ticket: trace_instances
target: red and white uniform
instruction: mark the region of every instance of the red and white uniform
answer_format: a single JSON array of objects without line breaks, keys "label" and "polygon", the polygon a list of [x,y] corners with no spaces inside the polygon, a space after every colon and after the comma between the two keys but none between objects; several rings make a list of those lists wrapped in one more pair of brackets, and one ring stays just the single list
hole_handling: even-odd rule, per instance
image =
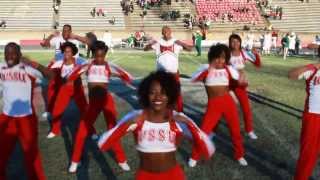
[{"label": "red and white uniform", "polygon": [[[234,156],[237,160],[244,156],[244,148],[242,142],[242,137],[240,131],[240,125],[236,105],[229,93],[226,93],[223,95],[211,98],[208,101],[207,109],[201,123],[201,128],[206,134],[210,134],[215,128],[219,121],[222,115],[224,116],[228,126],[230,130],[232,142],[234,147]],[[193,75],[192,80],[193,82],[200,81],[204,82],[205,86],[211,87],[214,86],[230,86],[230,79],[239,80],[239,73],[231,66],[227,66],[222,69],[216,69],[209,66],[205,66]],[[193,147],[192,155],[192,159],[196,160],[200,160],[199,152]]]},{"label": "red and white uniform", "polygon": [[3,111],[0,117],[0,143],[2,146],[0,149],[0,179],[6,179],[6,165],[11,154],[15,147],[17,138],[21,144],[24,155],[25,165],[26,166],[28,179],[45,179],[43,168],[41,163],[41,159],[38,144],[38,121],[33,108],[32,99],[36,79],[41,79],[42,77],[41,73],[35,69],[21,63],[9,68],[6,63],[0,63],[0,78],[3,89]]},{"label": "red and white uniform", "polygon": [[63,113],[67,107],[72,97],[74,99],[77,105],[80,110],[81,116],[85,112],[87,104],[81,78],[79,77],[75,79],[70,79],[71,74],[72,74],[82,66],[85,62],[75,60],[72,64],[66,65],[64,60],[62,61],[58,61],[54,62],[50,68],[54,71],[56,75],[56,79],[55,79],[53,84],[55,84],[54,91],[48,91],[48,95],[49,105],[51,104],[52,118],[52,123],[51,132],[55,134],[60,134],[61,118]]},{"label": "red and white uniform", "polygon": [[320,143],[319,145],[320,137],[320,108],[319,104],[320,100],[320,71],[312,65],[308,65],[309,70],[306,71],[299,76],[299,79],[303,79],[306,80],[306,91],[307,95],[305,103],[304,113],[303,115],[300,145],[300,153],[296,169],[295,180],[308,180],[311,175],[314,168],[316,164],[320,150]]},{"label": "red and white uniform", "polygon": [[[253,117],[251,109],[248,95],[247,90],[247,85],[231,84],[231,88],[234,92],[237,98],[238,99],[243,112],[243,116],[245,127],[246,132],[248,133],[253,131]],[[242,50],[239,56],[232,56],[231,54],[230,63],[235,69],[240,70],[244,70],[246,61],[248,61],[252,63],[257,67],[261,67],[261,62],[260,57],[257,53],[253,53],[249,51]]]},{"label": "red and white uniform", "polygon": [[[176,39],[171,39],[167,41],[161,38],[158,42],[152,45],[152,48],[155,50],[157,58],[156,59],[156,67],[158,71],[163,71],[175,74],[177,82],[178,82],[180,86],[179,73],[179,54],[183,47],[177,44],[175,44]],[[177,102],[176,107],[177,111],[182,112],[183,110],[183,101],[182,96],[180,91]]]},{"label": "red and white uniform", "polygon": [[179,69],[178,63],[178,59],[180,51],[184,48],[182,46],[175,44],[176,39],[171,39],[167,41],[163,40],[165,39],[160,39],[158,42],[152,45],[152,48],[155,50],[157,58],[156,61],[157,66],[157,70],[161,70],[172,73],[178,73],[178,67]]},{"label": "red and white uniform", "polygon": [[[106,150],[113,146],[113,144],[119,140],[123,136],[130,131],[134,132],[136,143],[136,149],[141,152],[150,153],[168,152],[172,152],[176,151],[177,142],[182,135],[189,134],[191,133],[193,140],[195,148],[203,155],[207,158],[210,158],[213,154],[215,150],[213,143],[210,140],[195,124],[190,118],[188,121],[183,123],[175,120],[172,118],[178,113],[174,111],[169,121],[162,123],[153,123],[149,121],[145,118],[145,114],[143,110],[138,110],[132,112],[128,114],[121,120],[118,122],[117,126],[103,134],[98,143],[101,150]],[[145,179],[155,177],[153,178],[159,179],[159,177],[175,177],[175,179],[183,179],[184,175],[183,172],[179,166],[177,166],[165,172],[153,173],[142,170],[138,170],[136,174],[136,180]],[[180,113],[181,115],[186,117],[184,114]]]},{"label": "red and white uniform", "polygon": [[[73,146],[72,162],[80,162],[83,150],[86,137],[89,135],[95,134],[96,132],[94,125],[98,115],[102,111],[104,115],[107,126],[107,130],[113,128],[116,124],[116,120],[117,114],[113,98],[109,92],[105,91],[105,94],[101,94],[97,97],[89,96],[89,105],[84,117],[80,122],[76,135],[74,147]],[[110,66],[107,62],[103,65],[97,65],[94,61],[90,64],[82,66],[79,70],[72,74],[70,78],[76,78],[76,76],[80,76],[81,74],[86,72],[87,78],[88,83],[108,83],[110,78],[111,74],[127,74],[127,76],[119,76],[127,83],[131,82],[132,78],[131,75],[124,71],[121,73],[117,72],[121,69],[118,66],[116,71],[115,69],[115,65]],[[120,142],[115,143],[112,149],[114,152],[118,163],[122,163],[126,161],[126,157],[123,149]]]}]

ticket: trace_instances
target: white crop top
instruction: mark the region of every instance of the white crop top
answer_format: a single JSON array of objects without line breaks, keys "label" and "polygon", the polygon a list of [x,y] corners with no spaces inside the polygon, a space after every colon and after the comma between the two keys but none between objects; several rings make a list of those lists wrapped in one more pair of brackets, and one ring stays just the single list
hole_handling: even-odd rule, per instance
[{"label": "white crop top", "polygon": [[231,64],[235,69],[240,70],[245,68],[245,60],[242,55],[238,55],[240,56],[231,56],[230,61]]},{"label": "white crop top", "polygon": [[145,120],[140,131],[138,133],[138,141],[136,147],[137,150],[141,152],[149,153],[160,152],[171,152],[176,150],[176,133],[171,130],[170,128],[170,124],[169,122],[161,123],[153,123],[149,121]]},{"label": "white crop top", "polygon": [[89,84],[91,82],[107,83],[109,82],[110,72],[106,67],[106,65],[94,65],[92,64],[88,70],[88,76],[87,76]]},{"label": "white crop top", "polygon": [[71,74],[74,68],[74,64],[70,64],[70,65],[63,64],[61,70],[61,76],[62,78],[67,77]]},{"label": "white crop top", "polygon": [[[238,80],[239,79],[239,75],[238,71],[231,66],[227,66],[226,68],[220,69],[215,69],[211,67],[206,66],[206,67],[201,69],[192,76],[192,81],[204,81],[205,85],[208,86],[228,86],[230,78],[229,75],[230,74],[232,79]],[[228,72],[227,70],[228,67]]]}]

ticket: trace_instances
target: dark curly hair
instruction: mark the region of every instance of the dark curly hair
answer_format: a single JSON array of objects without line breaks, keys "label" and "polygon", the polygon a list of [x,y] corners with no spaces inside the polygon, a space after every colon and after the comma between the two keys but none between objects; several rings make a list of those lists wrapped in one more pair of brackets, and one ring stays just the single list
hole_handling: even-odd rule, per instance
[{"label": "dark curly hair", "polygon": [[78,49],[75,44],[72,43],[68,41],[64,43],[60,46],[60,48],[62,52],[63,53],[64,53],[66,48],[68,47],[72,49],[72,52],[73,56],[77,54],[78,53]]},{"label": "dark curly hair", "polygon": [[242,41],[241,37],[237,34],[231,34],[229,37],[229,48],[231,48],[231,43],[232,39],[237,39],[240,43],[240,49],[242,46]]},{"label": "dark curly hair", "polygon": [[168,106],[173,108],[176,103],[180,90],[180,86],[179,84],[176,80],[174,75],[173,74],[162,71],[156,71],[158,72],[153,72],[143,79],[139,86],[138,91],[139,101],[143,108],[147,108],[150,106],[149,97],[149,93],[151,86],[151,84],[155,81],[159,82],[161,86],[168,98]]},{"label": "dark curly hair", "polygon": [[108,47],[105,43],[106,42],[100,41],[95,41],[95,42],[92,46],[92,51],[94,55],[97,50],[102,50],[106,53],[107,53],[109,48]]},{"label": "dark curly hair", "polygon": [[230,59],[231,55],[230,50],[226,45],[222,44],[217,44],[212,46],[211,46],[208,52],[208,60],[209,64],[215,59],[219,58],[220,57],[224,57],[227,65],[228,64],[229,64]]},{"label": "dark curly hair", "polygon": [[17,43],[13,42],[8,42],[10,43],[6,44],[4,49],[5,49],[6,52],[8,48],[14,48],[18,54],[18,56],[21,56],[21,48]]}]

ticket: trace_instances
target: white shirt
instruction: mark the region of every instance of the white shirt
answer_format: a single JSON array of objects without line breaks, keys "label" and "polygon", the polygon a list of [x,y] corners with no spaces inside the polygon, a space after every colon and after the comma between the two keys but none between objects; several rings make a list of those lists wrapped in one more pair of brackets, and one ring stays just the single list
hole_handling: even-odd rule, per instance
[{"label": "white shirt", "polygon": [[61,70],[61,74],[60,74],[62,78],[70,77],[69,76],[74,70],[78,65],[82,65],[88,63],[85,61],[81,61],[76,59],[74,64],[65,65],[64,60],[59,61],[55,61],[52,66],[49,67],[52,69],[59,69]]},{"label": "white shirt", "polygon": [[307,93],[305,108],[305,111],[312,113],[315,113],[320,114],[320,73],[319,69],[314,75],[315,70],[309,70],[307,71],[306,71],[299,76],[299,79],[302,79],[307,80],[314,74],[310,81],[306,81],[307,85],[306,91]]},{"label": "white shirt", "polygon": [[[51,39],[50,41],[50,45],[55,47],[55,51],[56,55],[57,53],[61,53],[61,51],[60,46],[67,41],[61,36],[63,35],[58,35],[60,36],[57,36]],[[76,45],[77,48],[79,48],[79,46],[80,42],[78,40],[74,39],[68,39],[68,42],[70,42]],[[78,57],[79,53],[75,56]]]},{"label": "white shirt", "polygon": [[88,71],[88,75],[87,76],[89,84],[91,82],[107,83],[109,82],[109,78],[111,73],[106,67],[106,65],[96,65],[93,64],[89,67]]},{"label": "white shirt", "polygon": [[230,61],[230,63],[235,69],[240,70],[245,68],[245,60],[241,54],[238,56],[231,56]]},{"label": "white shirt", "polygon": [[175,146],[176,138],[176,133],[171,130],[169,122],[161,123],[153,123],[145,119],[141,129],[138,133],[138,142],[136,146],[136,149],[141,152],[147,152],[145,153],[151,152],[155,153],[156,152],[171,152],[176,150],[176,144]]},{"label": "white shirt", "polygon": [[176,41],[175,39],[171,39],[167,41],[163,40],[165,39],[160,39],[157,43],[153,44],[152,47],[156,52],[157,60],[156,58],[157,70],[163,70],[167,72],[173,73],[177,73],[178,71],[178,57],[180,52],[183,48],[183,47],[174,43]]},{"label": "white shirt", "polygon": [[29,115],[33,114],[32,101],[32,97],[34,86],[35,81],[42,78],[42,74],[35,69],[29,66],[25,65],[21,63],[14,66],[9,69],[6,63],[0,63],[0,76],[1,84],[3,88],[3,114],[14,117],[20,117]]}]

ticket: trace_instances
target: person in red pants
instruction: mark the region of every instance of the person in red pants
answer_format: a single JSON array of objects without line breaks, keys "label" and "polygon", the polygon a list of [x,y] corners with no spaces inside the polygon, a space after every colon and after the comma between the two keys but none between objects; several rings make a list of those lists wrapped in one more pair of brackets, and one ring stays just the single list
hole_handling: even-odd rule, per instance
[{"label": "person in red pants", "polygon": [[[192,80],[193,82],[202,81],[205,85],[206,90],[208,97],[208,102],[207,109],[201,123],[201,128],[205,133],[209,135],[215,128],[219,121],[222,115],[224,116],[228,127],[231,134],[231,137],[234,149],[234,158],[238,161],[240,165],[247,166],[247,162],[244,158],[244,149],[242,141],[242,137],[240,131],[240,125],[236,105],[232,97],[229,93],[229,87],[231,80],[240,80],[237,82],[242,83],[238,71],[231,66],[227,65],[230,59],[230,51],[228,47],[219,43],[218,45],[211,47],[208,53],[208,59],[209,65],[201,69],[193,75]],[[196,166],[197,162],[200,158],[198,153],[193,147],[192,155],[189,161],[189,166],[192,167]]]},{"label": "person in red pants", "polygon": [[53,75],[45,67],[22,56],[20,46],[12,42],[5,45],[5,63],[0,63],[0,78],[3,89],[2,93],[3,95],[3,110],[0,116],[0,142],[1,146],[0,151],[0,180],[6,180],[6,166],[11,154],[16,146],[17,141],[20,142],[24,156],[24,163],[29,180],[42,180],[46,179],[44,171],[42,166],[39,148],[38,145],[38,122],[32,102],[33,98],[33,92],[35,85],[35,81],[42,78],[42,75],[49,78]]},{"label": "person in red pants", "polygon": [[[81,119],[75,138],[75,142],[73,148],[73,152],[71,160],[71,164],[69,168],[69,173],[75,173],[81,158],[84,147],[85,140],[88,135],[92,135],[93,138],[97,137],[95,127],[94,129],[94,124],[100,112],[102,111],[104,115],[107,126],[107,130],[113,128],[116,124],[116,120],[117,114],[114,102],[112,95],[108,91],[108,85],[110,76],[113,75],[119,76],[127,83],[131,83],[132,76],[119,68],[109,64],[105,59],[108,49],[104,42],[98,41],[93,45],[94,49],[94,57],[93,61],[89,64],[83,66],[71,74],[69,78],[74,79],[78,78],[82,73],[86,73],[89,91],[89,103],[88,108],[85,114],[84,119]],[[112,149],[115,153],[116,160],[121,168],[126,171],[131,170],[126,161],[126,157],[122,147],[119,140],[119,142],[115,143]]]},{"label": "person in red pants", "polygon": [[214,146],[206,134],[199,129],[196,124],[183,113],[179,113],[173,110],[179,91],[179,87],[173,75],[162,71],[158,71],[144,78],[140,84],[138,90],[139,101],[142,106],[143,110],[134,110],[123,117],[116,126],[102,135],[98,142],[99,148],[103,151],[107,150],[120,140],[123,136],[132,131],[134,135],[136,143],[136,147],[140,160],[140,164],[135,176],[135,180],[166,180],[170,179],[179,180],[186,180],[183,170],[176,159],[176,154],[177,148],[184,135],[192,138],[194,146],[201,154],[207,158],[211,157],[215,150]]},{"label": "person in red pants", "polygon": [[[231,51],[231,53],[230,64],[236,69],[237,69],[246,82],[247,82],[247,80],[244,69],[246,61],[252,62],[256,67],[260,67],[261,66],[261,62],[259,54],[254,51],[250,51],[242,50],[241,47],[241,43],[242,41],[239,35],[235,34],[231,34],[229,38],[229,47]],[[248,95],[247,91],[248,83],[243,83],[244,84],[240,85],[237,83],[232,83],[231,85],[231,89],[235,94],[240,104],[243,114],[244,123],[245,127],[245,130],[250,138],[252,139],[256,139],[258,138],[256,134],[254,133],[253,124],[253,117],[251,109]]]},{"label": "person in red pants", "polygon": [[[157,59],[156,60],[157,70],[168,72],[174,74],[179,85],[180,86],[179,73],[178,58],[179,54],[182,49],[189,51],[194,47],[173,38],[172,37],[172,32],[170,28],[171,27],[165,26],[162,28],[162,33],[163,37],[158,41],[153,41],[149,44],[145,46],[144,50],[146,51],[151,49],[155,49]],[[183,100],[181,92],[180,92],[178,96],[177,105],[176,103],[176,108],[178,112],[183,112]]]},{"label": "person in red pants", "polygon": [[77,105],[80,110],[80,116],[82,116],[86,110],[87,104],[83,87],[82,82],[80,76],[79,78],[70,80],[69,77],[72,72],[82,65],[87,63],[79,59],[75,59],[74,55],[77,54],[78,50],[74,44],[70,42],[65,42],[61,47],[64,57],[63,61],[56,61],[50,68],[55,74],[56,82],[60,82],[59,84],[55,84],[57,90],[55,98],[57,98],[52,102],[50,94],[48,98],[50,103],[54,103],[52,110],[52,119],[51,130],[47,137],[49,139],[54,137],[60,134],[61,122],[62,115],[69,103],[72,97],[74,99]]},{"label": "person in red pants", "polygon": [[310,64],[305,66],[301,66],[293,69],[289,71],[289,78],[295,80],[300,79],[304,79],[306,82],[306,91],[307,95],[305,105],[302,122],[302,127],[300,141],[300,153],[298,161],[297,161],[295,177],[293,178],[296,180],[308,180],[311,175],[314,168],[316,164],[320,151],[320,102],[320,73],[319,69],[320,67],[320,63],[315,64]]}]

